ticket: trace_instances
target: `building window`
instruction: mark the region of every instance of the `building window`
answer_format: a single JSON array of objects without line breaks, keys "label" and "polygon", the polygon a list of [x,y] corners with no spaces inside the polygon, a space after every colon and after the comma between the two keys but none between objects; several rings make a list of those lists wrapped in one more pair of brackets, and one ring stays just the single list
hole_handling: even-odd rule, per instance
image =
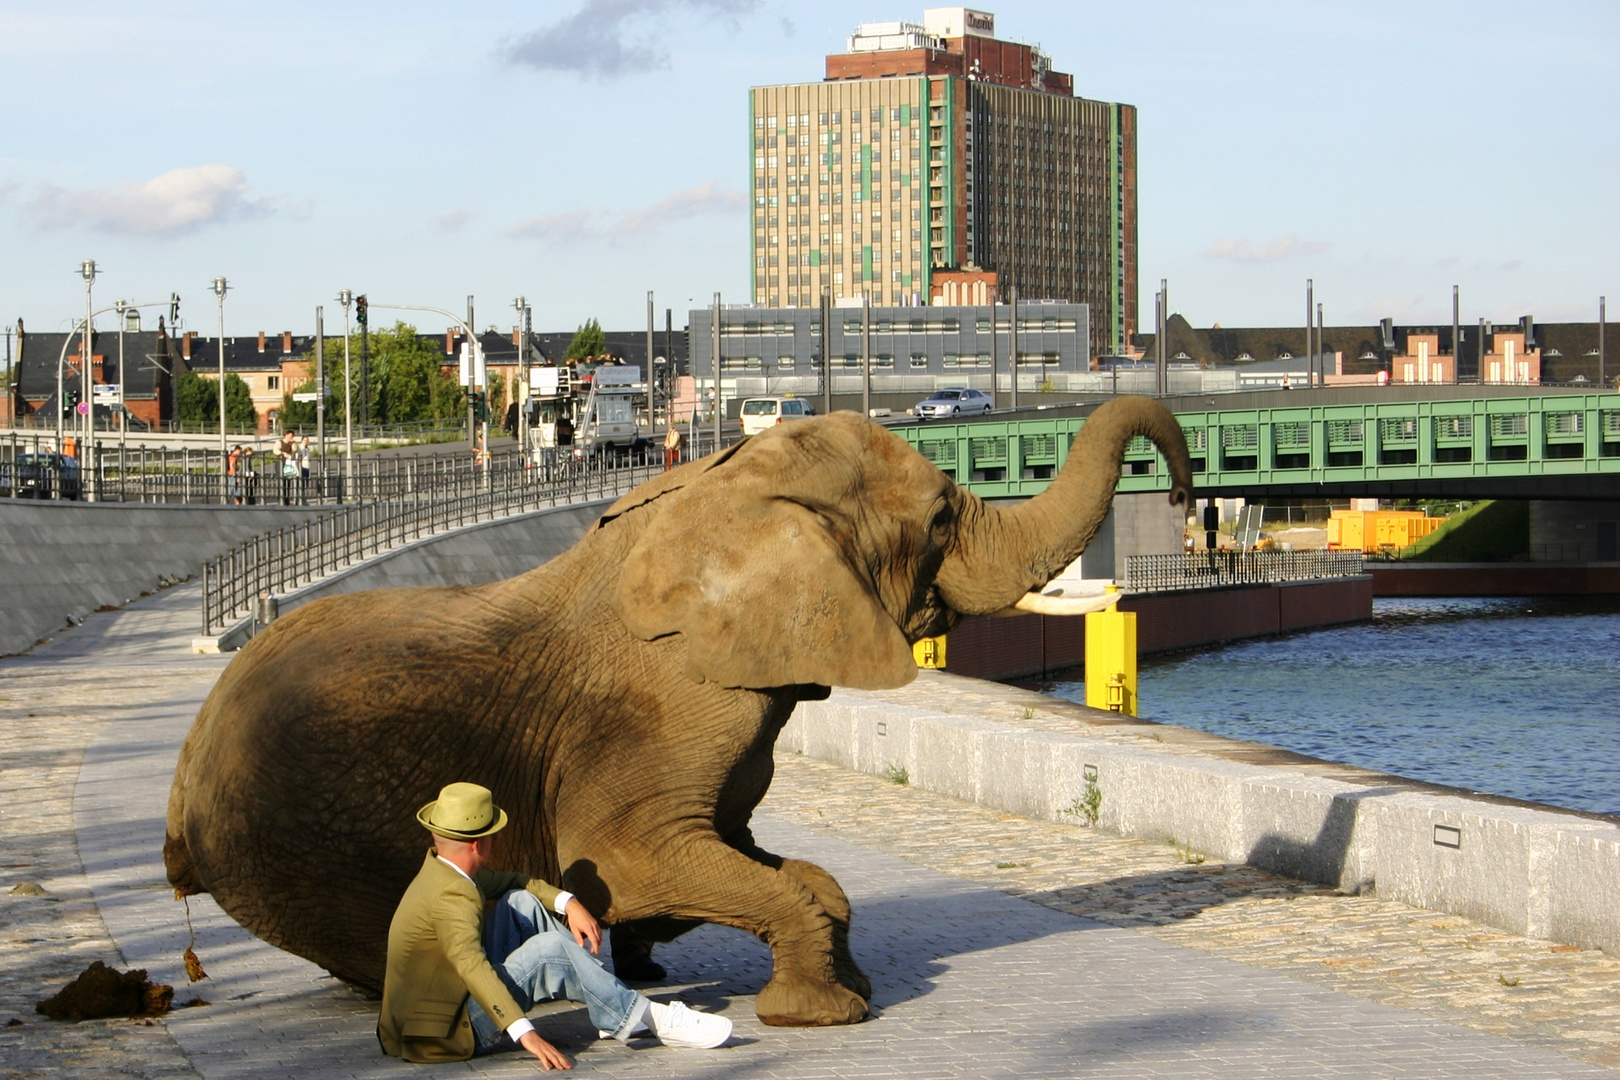
[{"label": "building window", "polygon": [[268,390],[280,390],[280,377],[273,375],[266,378],[266,385]]}]

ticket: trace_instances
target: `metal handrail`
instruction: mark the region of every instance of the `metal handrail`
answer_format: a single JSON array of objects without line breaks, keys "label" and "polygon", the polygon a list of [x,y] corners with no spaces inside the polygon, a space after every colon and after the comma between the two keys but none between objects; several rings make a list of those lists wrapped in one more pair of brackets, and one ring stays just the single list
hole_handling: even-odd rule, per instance
[{"label": "metal handrail", "polygon": [[352,505],[312,519],[257,535],[202,564],[202,633],[207,637],[249,613],[258,597],[286,593],[363,560],[438,532],[548,506],[566,505],[625,493],[662,470],[661,456],[656,460],[613,467],[600,459],[563,460],[549,475],[520,471],[521,482],[457,494],[412,492],[402,497]]},{"label": "metal handrail", "polygon": [[1350,577],[1364,573],[1362,553],[1353,551],[1238,551],[1226,550],[1177,554],[1127,556],[1123,591],[1133,593],[1188,591],[1244,585]]}]

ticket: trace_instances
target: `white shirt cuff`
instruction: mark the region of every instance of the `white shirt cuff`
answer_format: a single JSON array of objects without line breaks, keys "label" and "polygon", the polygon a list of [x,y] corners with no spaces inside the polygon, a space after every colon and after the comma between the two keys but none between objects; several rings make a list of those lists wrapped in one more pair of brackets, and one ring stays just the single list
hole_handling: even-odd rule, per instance
[{"label": "white shirt cuff", "polygon": [[507,1027],[506,1033],[514,1044],[519,1044],[523,1037],[534,1030],[532,1023],[527,1017],[521,1017]]},{"label": "white shirt cuff", "polygon": [[554,912],[560,915],[565,914],[565,910],[567,905],[570,900],[574,899],[574,894],[566,891],[563,891],[558,894],[553,903]]}]

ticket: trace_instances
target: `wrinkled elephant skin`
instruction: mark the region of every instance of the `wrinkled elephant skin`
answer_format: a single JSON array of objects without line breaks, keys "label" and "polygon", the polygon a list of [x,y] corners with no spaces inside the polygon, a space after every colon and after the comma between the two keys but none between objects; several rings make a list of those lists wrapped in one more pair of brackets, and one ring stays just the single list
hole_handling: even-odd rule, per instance
[{"label": "wrinkled elephant skin", "polygon": [[496,839],[492,862],[561,884],[628,939],[665,940],[704,921],[739,927],[769,944],[776,966],[756,1005],[767,1024],[838,1025],[862,1019],[871,988],[848,951],[849,900],[825,869],[758,849],[748,821],[771,781],[773,741],[799,701],[826,697],[828,687],[894,688],[915,678],[910,643],[947,630],[963,615],[999,610],[1044,583],[1085,548],[1111,503],[1124,442],[1137,433],[1154,438],[1172,467],[1174,500],[1191,498],[1186,446],[1172,416],[1146,399],[1122,399],[1097,410],[1075,441],[1066,467],[1045,495],[1002,511],[964,491],[892,433],[850,412],[775,427],[719,455],[676,468],[619,500],[573,549],[529,573],[487,586],[390,589],[327,598],[281,618],[240,652],[208,698],[184,744],[171,794],[164,854],[171,882],[183,892],[210,891],[229,914],[256,935],[364,986],[381,986],[389,919],[425,848],[413,812],[453,780],[489,786],[512,822]]}]

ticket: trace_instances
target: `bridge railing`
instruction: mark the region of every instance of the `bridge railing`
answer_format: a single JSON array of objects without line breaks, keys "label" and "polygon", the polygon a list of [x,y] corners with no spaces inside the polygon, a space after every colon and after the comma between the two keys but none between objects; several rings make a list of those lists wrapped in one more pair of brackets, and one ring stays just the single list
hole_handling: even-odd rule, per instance
[{"label": "bridge railing", "polygon": [[304,522],[261,533],[202,564],[202,634],[207,637],[249,614],[259,596],[284,594],[371,557],[438,532],[538,509],[624,494],[662,470],[661,462],[614,465],[599,458],[563,462],[551,473],[519,472],[520,482],[458,493],[420,492],[393,499],[350,505]]},{"label": "bridge railing", "polygon": [[1326,579],[1360,575],[1365,571],[1361,552],[1331,551],[1269,551],[1210,551],[1179,554],[1127,556],[1123,592],[1139,593],[1202,590],[1229,586]]}]

